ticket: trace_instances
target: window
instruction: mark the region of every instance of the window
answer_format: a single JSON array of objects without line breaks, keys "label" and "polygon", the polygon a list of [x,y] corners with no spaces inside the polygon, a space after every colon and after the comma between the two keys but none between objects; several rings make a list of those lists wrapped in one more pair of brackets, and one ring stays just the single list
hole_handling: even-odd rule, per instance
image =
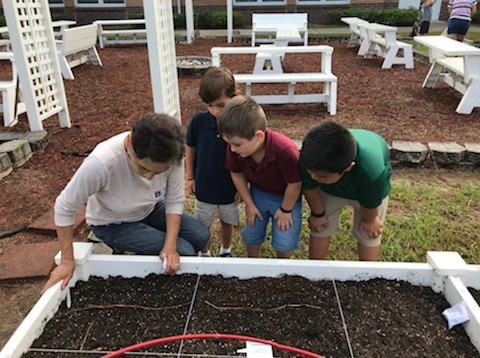
[{"label": "window", "polygon": [[246,6],[250,6],[275,5],[285,5],[287,4],[286,0],[234,0],[233,5],[238,6],[242,6],[242,5]]},{"label": "window", "polygon": [[351,2],[351,0],[296,0],[296,4],[299,5],[322,5],[341,4],[350,4]]},{"label": "window", "polygon": [[49,6],[52,7],[64,7],[64,5],[63,0],[48,0]]},{"label": "window", "polygon": [[76,6],[81,7],[89,7],[93,6],[104,7],[124,7],[125,5],[125,0],[76,0]]}]

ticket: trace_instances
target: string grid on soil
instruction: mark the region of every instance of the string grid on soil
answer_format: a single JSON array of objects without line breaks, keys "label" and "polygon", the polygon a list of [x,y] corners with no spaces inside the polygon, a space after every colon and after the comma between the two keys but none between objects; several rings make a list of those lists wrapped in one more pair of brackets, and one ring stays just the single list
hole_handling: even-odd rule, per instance
[{"label": "string grid on soil", "polygon": [[[72,290],[72,306],[69,310],[63,303],[55,316],[48,323],[43,333],[31,346],[40,349],[69,349],[71,353],[29,351],[24,357],[82,357],[78,350],[102,353],[157,338],[176,335],[199,333],[225,333],[252,336],[296,347],[329,357],[351,357],[332,281],[312,281],[296,276],[285,276],[278,278],[258,278],[246,280],[216,276],[201,276],[196,290],[198,276],[189,274],[175,276],[150,275],[143,279],[114,277],[106,279],[92,277],[86,282],[78,282]],[[452,356],[457,357],[477,357],[478,353],[460,325],[448,330],[441,312],[450,306],[442,295],[434,293],[429,287],[419,287],[403,282],[376,279],[362,282],[335,282],[354,356],[359,357],[399,356],[416,357]],[[144,351],[189,356],[238,356],[237,349],[245,347],[243,342],[216,340],[184,341],[180,351],[180,343],[171,343],[160,346],[147,347]],[[290,353],[274,350],[275,357],[294,357]]]}]

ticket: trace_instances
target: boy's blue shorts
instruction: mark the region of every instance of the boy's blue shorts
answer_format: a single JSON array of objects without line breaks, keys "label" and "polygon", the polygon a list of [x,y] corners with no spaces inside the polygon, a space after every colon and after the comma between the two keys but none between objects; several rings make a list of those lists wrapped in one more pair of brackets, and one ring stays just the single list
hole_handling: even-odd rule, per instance
[{"label": "boy's blue shorts", "polygon": [[242,236],[244,242],[248,245],[260,245],[265,241],[267,226],[270,220],[272,221],[272,247],[276,250],[282,252],[290,251],[299,247],[300,238],[300,234],[302,226],[302,206],[301,195],[296,202],[292,211],[293,227],[284,232],[277,228],[277,221],[274,217],[275,212],[279,209],[283,200],[283,196],[280,196],[266,193],[252,186],[250,192],[253,200],[256,206],[261,213],[263,221],[256,216],[253,229],[246,222],[243,229]]},{"label": "boy's blue shorts", "polygon": [[448,20],[448,34],[453,34],[464,35],[467,33],[470,26],[470,22],[471,21],[454,18]]}]

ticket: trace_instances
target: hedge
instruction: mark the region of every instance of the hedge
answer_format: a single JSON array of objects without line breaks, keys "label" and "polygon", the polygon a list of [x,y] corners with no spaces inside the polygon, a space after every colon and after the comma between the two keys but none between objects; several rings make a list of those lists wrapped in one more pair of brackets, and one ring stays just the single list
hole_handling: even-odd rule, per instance
[{"label": "hedge", "polygon": [[417,17],[418,9],[411,7],[407,9],[397,9],[399,8],[391,9],[342,9],[330,11],[327,16],[331,24],[343,24],[340,19],[342,17],[358,17],[370,22],[375,22],[395,26],[412,26]]}]

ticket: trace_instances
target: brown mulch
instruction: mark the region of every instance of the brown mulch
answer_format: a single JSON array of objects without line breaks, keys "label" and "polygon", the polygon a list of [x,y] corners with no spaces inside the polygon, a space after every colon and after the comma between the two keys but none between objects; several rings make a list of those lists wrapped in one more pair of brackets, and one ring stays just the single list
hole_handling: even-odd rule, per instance
[{"label": "brown mulch", "polygon": [[[56,117],[45,120],[44,125],[49,134],[49,143],[45,150],[38,152],[23,166],[15,170],[7,177],[1,180],[0,230],[6,230],[32,222],[52,208],[54,201],[80,164],[83,158],[61,153],[88,151],[100,142],[119,132],[129,130],[136,119],[142,114],[153,110],[153,102],[146,46],[110,47],[99,51],[104,67],[84,65],[74,69],[75,81],[64,81],[72,125],[69,129],[60,128]],[[345,43],[334,44],[333,71],[338,77],[338,87],[337,116],[330,116],[321,104],[265,105],[270,127],[296,139],[302,139],[308,128],[323,121],[335,120],[347,127],[366,128],[377,132],[386,138],[389,143],[393,140],[415,140],[423,142],[433,141],[480,142],[480,112],[477,108],[472,115],[456,115],[455,110],[462,95],[446,85],[429,91],[420,87],[428,70],[428,65],[416,62],[414,70],[406,70],[399,65],[390,70],[381,70],[381,59],[365,60],[356,55],[356,50],[347,48]],[[181,77],[179,81],[182,121],[187,126],[193,114],[206,108],[198,96],[199,78]],[[319,55],[295,55],[287,54],[284,64],[285,72],[316,71],[320,65]],[[212,39],[196,39],[193,45],[177,44],[177,55],[198,55],[209,56],[211,46],[225,46],[225,38]],[[8,248],[19,244],[41,242],[54,240],[54,236],[24,232],[0,240],[0,256]],[[223,64],[239,74],[253,70],[253,55],[225,57]],[[3,318],[7,313],[21,317],[31,304],[27,299],[24,307],[6,308],[0,312]],[[13,128],[1,129],[7,131],[26,131],[30,129],[24,115],[19,125]],[[283,86],[262,86],[258,91],[281,91]],[[322,84],[300,84],[300,91],[312,90]],[[85,227],[78,235],[78,240],[85,240],[88,231]],[[0,78],[9,72],[2,63],[0,67]],[[35,282],[30,292],[36,292],[43,282]],[[12,326],[5,335],[0,333],[0,343],[11,334]],[[9,285],[15,293],[20,294],[19,286],[15,283]],[[11,296],[7,291],[4,297]]]}]

